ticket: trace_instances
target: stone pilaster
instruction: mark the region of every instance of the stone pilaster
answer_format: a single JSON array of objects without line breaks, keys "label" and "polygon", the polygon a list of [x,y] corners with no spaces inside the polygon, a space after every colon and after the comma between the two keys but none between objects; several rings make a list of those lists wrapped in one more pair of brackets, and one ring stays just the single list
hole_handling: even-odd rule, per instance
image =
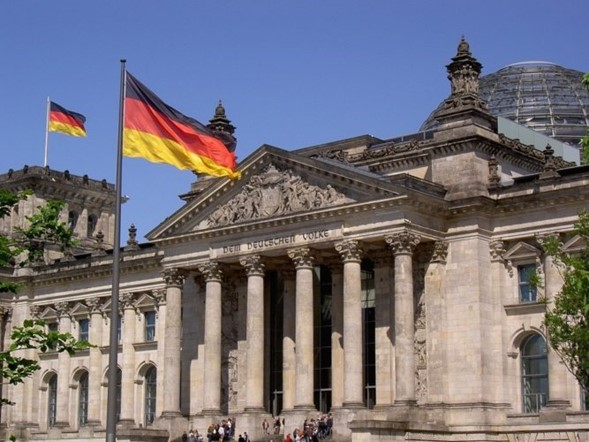
[{"label": "stone pilaster", "polygon": [[[568,399],[569,395],[567,389],[568,384],[567,379],[567,370],[560,358],[553,349],[549,348],[548,353],[548,371],[549,377],[548,382],[549,390],[547,406],[552,409],[564,409],[568,408],[572,405]],[[553,257],[549,255],[544,255],[544,279],[545,295],[549,306],[552,305],[555,297],[560,291],[563,284],[563,280]],[[542,243],[544,239],[543,237],[537,237],[538,242]],[[550,336],[548,336],[547,345],[549,345]]]},{"label": "stone pilaster", "polygon": [[283,305],[283,370],[282,374],[283,378],[283,409],[290,410],[294,408],[296,393],[296,360],[295,343],[296,325],[294,312],[296,308],[296,287],[295,274],[293,270],[290,269],[282,271],[284,282]]},{"label": "stone pilaster", "polygon": [[246,399],[245,410],[255,412],[264,410],[264,302],[264,265],[259,255],[246,256],[240,260],[241,265],[245,268],[247,276],[247,342],[248,356],[246,362],[247,369],[246,390]]},{"label": "stone pilaster", "polygon": [[313,258],[310,253],[310,249],[305,246],[288,250],[288,255],[295,265],[296,271],[296,310],[295,314],[296,328],[296,386],[295,409],[308,410],[314,409],[314,384],[313,335],[314,331],[313,298]]},{"label": "stone pilaster", "polygon": [[383,250],[378,253],[371,253],[371,258],[374,263],[375,295],[375,339],[376,373],[376,407],[389,407],[392,403],[394,395],[393,362],[394,349],[392,339],[393,320],[392,315],[393,283],[392,272],[393,258],[389,251]]},{"label": "stone pilaster", "polygon": [[335,249],[339,253],[343,263],[343,329],[344,351],[344,391],[343,406],[347,408],[363,407],[363,373],[362,308],[361,297],[362,293],[361,286],[361,257],[363,253],[358,241],[352,240],[347,240],[335,244]]},{"label": "stone pilaster", "polygon": [[415,332],[414,317],[413,272],[412,253],[420,241],[419,237],[411,232],[406,230],[389,236],[384,239],[390,246],[394,256],[394,286],[395,290],[394,297],[395,339],[395,403],[410,405],[415,403],[415,369],[414,346]]},{"label": "stone pilaster", "polygon": [[[70,364],[70,355],[65,351],[58,354],[58,382],[57,389],[58,401],[56,413],[56,420],[55,427],[68,428],[71,424],[70,419],[69,386]],[[72,322],[70,315],[70,308],[67,302],[63,301],[55,304],[55,308],[59,319],[59,329],[60,333],[71,333]]]},{"label": "stone pilaster", "polygon": [[343,335],[343,267],[341,260],[334,260],[329,266],[331,272],[332,284],[332,304],[331,308],[332,320],[331,348],[332,366],[332,408],[337,408],[342,407],[344,399],[344,358]]},{"label": "stone pilaster", "polygon": [[182,291],[185,275],[180,269],[170,268],[161,273],[166,284],[166,304],[165,315],[166,313],[164,336],[164,368],[163,373],[164,377],[163,408],[161,415],[163,418],[180,416],[180,384],[179,380],[181,376],[181,305]]},{"label": "stone pilaster", "polygon": [[222,330],[222,270],[217,262],[209,262],[199,267],[199,271],[204,277],[206,285],[205,303],[204,354],[204,402],[203,413],[214,415],[220,414],[221,402],[221,378]]},{"label": "stone pilaster", "polygon": [[91,399],[88,404],[88,425],[97,426],[101,424],[100,416],[101,410],[101,403],[99,399],[93,400],[91,398],[100,398],[101,394],[102,362],[100,347],[102,344],[103,322],[102,299],[94,297],[88,298],[85,302],[89,310],[90,316],[90,333],[89,342],[97,346],[89,349],[89,354],[88,395]]},{"label": "stone pilaster", "polygon": [[137,317],[135,307],[135,297],[133,293],[122,293],[119,297],[119,304],[122,311],[122,325],[121,329],[122,347],[121,376],[121,403],[120,424],[128,426],[135,424],[134,413],[135,403],[134,390],[135,360],[135,350],[133,345],[136,339],[136,327]]}]

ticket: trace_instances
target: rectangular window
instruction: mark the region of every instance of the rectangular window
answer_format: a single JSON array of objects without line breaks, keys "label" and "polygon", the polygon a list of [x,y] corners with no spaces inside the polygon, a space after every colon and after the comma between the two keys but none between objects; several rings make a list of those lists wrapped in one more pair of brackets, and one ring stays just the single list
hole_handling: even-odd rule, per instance
[{"label": "rectangular window", "polygon": [[78,340],[81,341],[88,341],[89,339],[89,320],[87,319],[82,319],[78,321],[79,329],[79,333]]},{"label": "rectangular window", "polygon": [[59,327],[57,322],[52,322],[48,324],[48,331],[51,332],[58,331]]},{"label": "rectangular window", "polygon": [[520,302],[524,303],[527,302],[535,302],[537,297],[537,290],[536,286],[532,283],[532,279],[536,274],[536,268],[535,264],[529,264],[525,265],[518,266],[518,274],[519,292]]},{"label": "rectangular window", "polygon": [[156,315],[154,311],[146,312],[144,315],[145,319],[145,341],[155,341],[156,323]]}]

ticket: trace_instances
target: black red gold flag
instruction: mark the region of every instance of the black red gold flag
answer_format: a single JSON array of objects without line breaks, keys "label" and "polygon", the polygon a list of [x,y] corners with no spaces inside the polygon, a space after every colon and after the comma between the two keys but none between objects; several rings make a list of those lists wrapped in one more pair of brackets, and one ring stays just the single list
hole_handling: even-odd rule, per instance
[{"label": "black red gold flag", "polygon": [[125,156],[142,158],[152,162],[170,164],[182,169],[188,169],[200,173],[219,177],[240,178],[240,173],[235,170],[236,166],[235,154],[228,149],[221,139],[217,137],[205,126],[196,120],[181,113],[165,103],[148,88],[127,72],[124,105],[123,152]]},{"label": "black red gold flag", "polygon": [[86,119],[83,115],[66,109],[51,100],[48,119],[48,132],[59,132],[68,135],[82,137],[86,136],[85,123]]}]

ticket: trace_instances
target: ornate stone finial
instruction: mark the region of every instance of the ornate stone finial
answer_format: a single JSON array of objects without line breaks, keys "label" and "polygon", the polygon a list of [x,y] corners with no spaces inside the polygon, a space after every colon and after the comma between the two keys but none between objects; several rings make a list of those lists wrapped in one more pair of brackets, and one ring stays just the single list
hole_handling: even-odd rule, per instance
[{"label": "ornate stone finial", "polygon": [[203,275],[206,281],[222,281],[223,273],[218,262],[210,261],[206,263],[199,266],[198,267],[199,272]]},{"label": "ornate stone finial", "polygon": [[433,255],[432,253],[431,263],[438,263],[445,264],[446,262],[448,250],[448,242],[444,241],[436,241],[434,244]]},{"label": "ornate stone finial", "polygon": [[213,118],[209,120],[209,124],[207,126],[215,135],[222,139],[230,152],[234,152],[236,145],[236,139],[234,136],[235,128],[227,117],[225,112],[225,108],[220,100],[215,110],[215,114]]},{"label": "ornate stone finial", "polygon": [[341,258],[343,262],[357,262],[361,261],[363,252],[362,248],[357,240],[345,240],[335,244],[335,250],[339,253]]},{"label": "ornate stone finial", "polygon": [[171,268],[163,271],[162,276],[165,282],[167,287],[182,287],[185,279],[185,275],[183,271],[177,268]]},{"label": "ornate stone finial", "polygon": [[96,235],[95,234],[96,246],[96,252],[94,252],[98,255],[105,255],[106,253],[104,243],[104,234],[102,231],[98,231]]},{"label": "ornate stone finial", "polygon": [[248,276],[264,276],[265,267],[262,261],[261,256],[257,255],[250,255],[240,259],[240,263],[245,269]]},{"label": "ornate stone finial", "polygon": [[131,224],[131,225],[128,230],[128,234],[129,234],[127,242],[127,244],[124,249],[126,251],[132,251],[140,249],[138,243],[136,239],[137,230],[134,224]]},{"label": "ornate stone finial", "polygon": [[500,177],[498,162],[494,154],[489,160],[488,165],[489,175],[488,180],[489,184],[489,188],[494,189],[500,187],[501,175]]},{"label": "ornate stone finial", "polygon": [[544,161],[543,170],[540,175],[540,179],[546,179],[560,176],[559,175],[556,166],[554,156],[554,151],[550,145],[551,144],[547,144],[543,152],[544,157]]},{"label": "ornate stone finial", "polygon": [[394,255],[407,254],[411,255],[416,247],[420,242],[420,237],[417,235],[405,229],[405,230],[385,237],[385,241],[391,248]]},{"label": "ornate stone finial", "polygon": [[302,267],[313,267],[314,258],[311,254],[310,248],[306,247],[300,247],[296,248],[287,250],[287,254],[297,268]]}]

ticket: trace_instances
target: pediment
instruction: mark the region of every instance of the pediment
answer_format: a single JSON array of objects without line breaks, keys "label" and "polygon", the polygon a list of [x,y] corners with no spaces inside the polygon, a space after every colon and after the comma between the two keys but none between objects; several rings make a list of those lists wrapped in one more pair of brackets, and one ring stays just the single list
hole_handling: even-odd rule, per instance
[{"label": "pediment", "polygon": [[269,146],[262,146],[247,159],[240,168],[243,177],[235,182],[224,179],[209,180],[211,185],[193,198],[188,203],[146,236],[152,241],[185,234],[205,232],[211,230],[291,217],[314,211],[328,210],[347,205],[398,194],[390,183],[379,176],[366,171],[357,171],[352,167],[347,167],[300,155]]},{"label": "pediment", "polygon": [[575,235],[575,236],[566,242],[562,247],[562,251],[568,253],[573,253],[571,254],[577,253],[587,248],[587,241],[583,237],[579,235]]},{"label": "pediment", "polygon": [[504,259],[511,261],[523,260],[534,259],[540,255],[540,250],[537,248],[527,243],[523,242],[518,242],[505,253]]},{"label": "pediment", "polygon": [[89,315],[89,311],[88,307],[84,304],[80,302],[76,302],[74,306],[72,307],[70,312],[71,316],[78,316]]},{"label": "pediment", "polygon": [[50,320],[54,320],[57,318],[57,314],[56,310],[50,307],[45,307],[44,309],[39,312],[38,317],[40,319],[46,321]]}]

